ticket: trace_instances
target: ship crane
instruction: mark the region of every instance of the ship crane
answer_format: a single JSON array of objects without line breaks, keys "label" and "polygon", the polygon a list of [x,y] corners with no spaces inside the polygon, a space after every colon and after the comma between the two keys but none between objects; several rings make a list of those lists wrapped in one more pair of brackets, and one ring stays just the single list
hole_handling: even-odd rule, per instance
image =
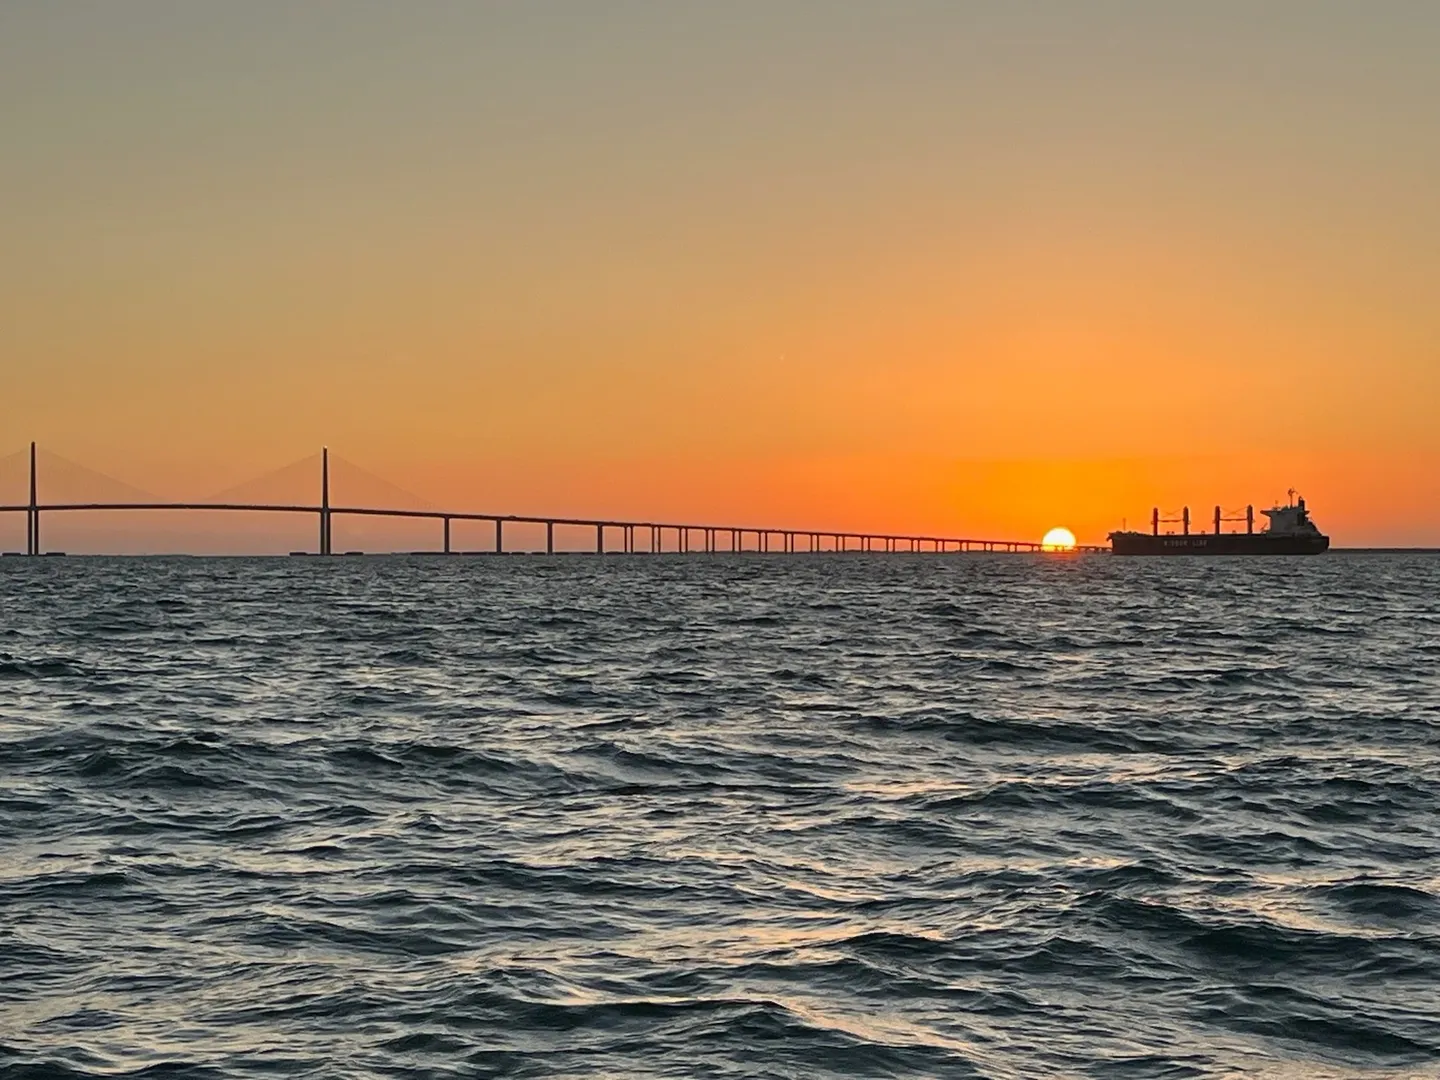
[{"label": "ship crane", "polygon": [[1182,509],[1180,516],[1172,517],[1161,517],[1161,511],[1158,507],[1152,508],[1152,535],[1160,536],[1160,524],[1180,524],[1184,534],[1188,535],[1189,531],[1190,512],[1188,506]]},{"label": "ship crane", "polygon": [[1219,505],[1215,506],[1214,529],[1215,534],[1219,535],[1222,530],[1222,523],[1229,522],[1237,523],[1244,522],[1246,526],[1246,534],[1254,534],[1254,505],[1247,505],[1243,514],[1223,515]]},{"label": "ship crane", "polygon": [[[1160,524],[1180,524],[1182,528],[1182,535],[1190,535],[1191,516],[1189,506],[1184,506],[1179,517],[1162,517],[1159,507],[1152,508],[1152,535],[1160,536]],[[1220,535],[1223,522],[1246,522],[1246,534],[1254,534],[1254,505],[1247,505],[1244,515],[1224,516],[1221,506],[1215,505],[1213,519],[1215,535]]]}]

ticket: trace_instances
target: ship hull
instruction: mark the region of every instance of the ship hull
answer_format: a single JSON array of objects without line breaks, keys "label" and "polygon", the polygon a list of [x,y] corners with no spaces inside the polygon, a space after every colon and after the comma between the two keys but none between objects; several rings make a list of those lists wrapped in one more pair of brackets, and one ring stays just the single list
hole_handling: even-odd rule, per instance
[{"label": "ship hull", "polygon": [[1110,535],[1113,553],[1117,555],[1205,556],[1264,555],[1312,555],[1324,553],[1329,548],[1329,538],[1323,535],[1309,536],[1272,536],[1265,533],[1247,534],[1214,534],[1154,535],[1146,533],[1117,532]]}]

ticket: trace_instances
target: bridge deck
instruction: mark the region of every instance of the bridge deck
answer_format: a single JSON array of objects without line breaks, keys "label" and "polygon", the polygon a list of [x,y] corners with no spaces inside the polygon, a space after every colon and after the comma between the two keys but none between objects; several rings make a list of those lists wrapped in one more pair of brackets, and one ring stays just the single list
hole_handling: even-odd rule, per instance
[{"label": "bridge deck", "polygon": [[[347,516],[433,520],[445,525],[444,551],[449,553],[449,523],[453,521],[490,522],[496,526],[497,550],[503,550],[503,525],[508,524],[538,525],[547,527],[547,550],[553,551],[553,529],[560,526],[597,529],[597,551],[603,552],[605,530],[621,530],[623,552],[659,551],[667,534],[676,536],[676,551],[690,552],[689,540],[699,533],[705,546],[692,549],[696,552],[740,551],[746,539],[754,536],[758,550],[768,551],[771,537],[784,541],[778,550],[790,553],[859,551],[896,553],[919,552],[1039,552],[1048,550],[1039,542],[916,534],[803,529],[749,525],[567,517],[442,510],[424,510],[315,504],[203,502],[79,502],[0,505],[0,513],[115,512],[241,512],[315,515],[322,520],[322,547],[328,547],[329,518]],[[643,549],[635,546],[636,530],[649,530],[651,546]],[[1074,549],[1081,552],[1105,552],[1108,548],[1086,545]],[[723,548],[719,542],[722,537],[729,541]]]},{"label": "bridge deck", "polygon": [[[348,516],[430,520],[442,523],[442,553],[452,553],[451,524],[457,521],[494,523],[494,552],[504,552],[504,526],[511,523],[546,527],[546,553],[554,553],[555,527],[595,529],[595,552],[605,553],[607,530],[620,530],[622,552],[662,552],[668,534],[674,537],[674,551],[689,553],[691,540],[698,534],[702,544],[694,550],[713,553],[744,550],[747,539],[753,536],[756,550],[769,552],[771,538],[779,538],[784,553],[865,551],[902,552],[988,552],[1024,553],[1050,550],[1040,542],[929,535],[805,529],[727,524],[608,519],[336,505],[331,502],[329,449],[320,450],[319,504],[212,501],[196,502],[132,501],[88,502],[43,502],[40,498],[37,446],[32,442],[29,449],[29,503],[0,505],[0,513],[22,512],[27,515],[27,555],[41,555],[41,520],[46,513],[95,512],[230,512],[312,514],[319,518],[318,549],[321,555],[332,555],[332,523],[335,516]],[[636,530],[648,530],[648,545],[636,547]],[[1106,548],[1080,545],[1074,551],[1103,552]]]}]

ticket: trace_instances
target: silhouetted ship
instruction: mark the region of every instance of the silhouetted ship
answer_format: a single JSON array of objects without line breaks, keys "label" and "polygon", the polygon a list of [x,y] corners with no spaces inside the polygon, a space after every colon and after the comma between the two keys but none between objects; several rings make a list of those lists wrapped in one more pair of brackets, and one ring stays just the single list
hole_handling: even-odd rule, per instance
[{"label": "silhouetted ship", "polygon": [[[1254,530],[1254,508],[1247,506],[1244,517],[1223,517],[1219,506],[1215,508],[1213,532],[1191,532],[1189,507],[1185,508],[1180,519],[1161,519],[1158,508],[1152,512],[1152,532],[1116,531],[1109,534],[1113,553],[1119,555],[1307,555],[1324,553],[1329,547],[1329,537],[1321,533],[1309,516],[1303,497],[1296,500],[1292,489],[1289,504],[1261,511],[1269,520],[1269,527],[1257,534]],[[1222,524],[1231,521],[1245,521],[1246,532],[1221,532]],[[1160,525],[1181,524],[1182,533],[1160,532]]]}]

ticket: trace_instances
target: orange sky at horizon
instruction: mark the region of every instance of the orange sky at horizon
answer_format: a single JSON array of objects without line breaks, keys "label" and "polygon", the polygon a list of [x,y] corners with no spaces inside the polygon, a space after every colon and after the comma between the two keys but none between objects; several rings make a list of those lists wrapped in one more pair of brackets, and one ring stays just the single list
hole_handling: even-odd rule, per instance
[{"label": "orange sky at horizon", "polygon": [[1440,152],[1428,103],[1440,98],[1440,12],[1392,3],[1366,10],[1279,3],[1269,15],[1231,4],[1163,11],[1120,2],[1071,7],[740,3],[723,10],[632,1],[597,8],[358,8],[340,25],[318,8],[264,4],[208,12],[143,1],[121,17],[103,6],[21,7],[0,17],[0,134],[15,151],[0,174],[0,457],[30,441],[155,492],[196,496],[329,446],[437,505],[501,512],[708,520],[796,527],[1036,539],[1058,524],[1097,544],[1109,529],[1188,502],[1196,517],[1301,490],[1337,545],[1440,545],[1440,307],[1432,299],[1440,265]]},{"label": "orange sky at horizon", "polygon": [[[1035,540],[1056,524],[1071,528],[1081,544],[1098,544],[1115,527],[1148,529],[1151,498],[1170,516],[1189,504],[1194,531],[1208,531],[1217,502],[1228,516],[1252,502],[1261,528],[1259,508],[1286,501],[1285,490],[1251,494],[1256,459],[1245,457],[1198,459],[943,461],[865,455],[831,460],[754,458],[737,462],[676,461],[642,469],[643,463],[606,460],[541,462],[532,475],[523,461],[488,463],[483,469],[441,462],[408,478],[382,469],[383,478],[405,488],[403,495],[353,479],[337,454],[331,484],[336,503],[516,513],[673,520],[744,526],[865,531],[878,519],[912,523],[902,530],[929,535]],[[1426,546],[1440,521],[1435,505],[1416,498],[1433,488],[1437,461],[1422,462],[1412,473],[1380,473],[1374,460],[1305,461],[1301,470],[1331,477],[1328,488],[1300,490],[1337,546]],[[72,551],[281,551],[314,539],[310,518],[244,522],[218,515],[202,523],[178,516],[158,527],[151,516],[123,520],[117,515],[50,515],[45,532],[53,548]],[[435,523],[349,522],[337,524],[337,535],[370,550],[406,550],[438,546]],[[318,501],[318,462],[307,459],[301,473],[247,495],[261,501]],[[123,493],[53,480],[53,471],[42,467],[42,497],[55,501],[86,498],[120,499]],[[172,478],[144,489],[162,499],[207,498],[221,489]],[[0,469],[0,500],[24,502],[21,461]],[[23,549],[23,515],[0,518],[0,549]],[[488,525],[457,525],[456,547],[485,548],[492,542]],[[1415,508],[1412,518],[1399,530],[1385,516],[1399,504]],[[594,537],[583,530],[561,537],[562,546],[584,550]],[[540,543],[538,532],[511,529],[515,549]],[[613,478],[628,469],[639,476],[617,490]],[[1202,486],[1213,493],[1207,501],[1189,497]],[[1296,464],[1290,459],[1264,459],[1274,468]]]}]

